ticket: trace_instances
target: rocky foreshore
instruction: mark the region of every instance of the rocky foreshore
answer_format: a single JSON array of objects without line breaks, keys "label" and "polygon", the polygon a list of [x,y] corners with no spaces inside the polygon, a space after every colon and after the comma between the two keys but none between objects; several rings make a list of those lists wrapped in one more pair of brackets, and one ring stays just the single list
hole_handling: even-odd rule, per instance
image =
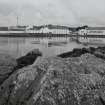
[{"label": "rocky foreshore", "polygon": [[27,55],[20,58],[16,59],[13,58],[8,55],[5,55],[1,54],[0,57],[0,105],[105,105],[105,47],[100,47],[96,48],[90,47],[91,48],[74,49],[73,51],[66,53],[58,55],[59,56],[45,58],[41,57],[38,60],[37,57],[42,55],[40,51],[36,51],[36,50],[29,52]]},{"label": "rocky foreshore", "polygon": [[101,47],[93,48],[95,47],[90,47],[88,48],[81,48],[83,49],[78,48],[74,48],[73,51],[68,52],[61,54],[60,54],[57,56],[63,58],[74,57],[79,57],[84,54],[89,53],[94,55],[99,58],[104,59],[105,59],[105,47]]}]

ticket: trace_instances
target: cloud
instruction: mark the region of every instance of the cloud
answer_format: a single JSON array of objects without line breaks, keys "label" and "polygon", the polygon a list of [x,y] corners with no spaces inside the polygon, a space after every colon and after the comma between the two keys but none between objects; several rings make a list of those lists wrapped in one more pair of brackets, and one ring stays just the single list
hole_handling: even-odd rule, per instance
[{"label": "cloud", "polygon": [[0,2],[0,25],[14,25],[16,24],[16,20],[17,14],[19,17],[19,23],[22,24],[28,24],[32,25],[37,24],[56,24],[73,25],[79,25],[83,24],[96,25],[105,25],[105,8],[104,3],[105,5],[105,0],[3,0],[1,1]]},{"label": "cloud", "polygon": [[73,2],[72,0],[72,5],[73,9],[76,13],[78,17],[78,21],[81,23],[89,24],[94,25],[105,25],[105,18],[104,20],[105,16],[105,8],[104,3],[105,5],[105,0],[77,0],[79,1],[75,0]]}]

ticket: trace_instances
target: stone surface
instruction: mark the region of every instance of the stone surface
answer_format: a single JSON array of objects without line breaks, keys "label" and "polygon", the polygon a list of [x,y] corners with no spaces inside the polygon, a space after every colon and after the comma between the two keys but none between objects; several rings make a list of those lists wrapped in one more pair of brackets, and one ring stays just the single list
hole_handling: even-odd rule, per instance
[{"label": "stone surface", "polygon": [[1,54],[0,55],[0,84],[7,78],[8,78],[10,74],[14,71],[14,67],[18,65],[17,64],[16,60],[9,55]]},{"label": "stone surface", "polygon": [[79,49],[81,48],[76,48],[72,51],[64,53],[58,55],[58,57],[64,58],[73,57],[79,57],[84,54],[89,53],[95,55],[97,57],[105,60],[105,47],[98,47],[96,48],[92,47],[88,47],[90,48],[85,48]]},{"label": "stone surface", "polygon": [[105,101],[105,61],[95,56],[88,53],[84,54],[79,57],[62,58],[58,57],[43,58],[39,60],[38,61],[38,62],[30,66],[20,69],[14,73],[1,85],[0,86],[0,105],[104,105]]},{"label": "stone surface", "polygon": [[42,56],[42,53],[38,50],[40,49],[34,49],[28,53],[24,56],[21,57],[17,59],[17,64],[18,64],[16,68],[17,69],[30,65],[32,65],[35,61],[37,58],[37,57]]}]

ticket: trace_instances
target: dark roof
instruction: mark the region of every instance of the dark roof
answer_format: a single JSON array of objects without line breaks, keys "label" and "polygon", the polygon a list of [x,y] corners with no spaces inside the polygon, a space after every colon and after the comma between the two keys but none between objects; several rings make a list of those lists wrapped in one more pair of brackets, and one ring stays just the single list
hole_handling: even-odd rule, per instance
[{"label": "dark roof", "polygon": [[70,27],[57,25],[48,24],[50,25],[45,25],[37,26],[33,26],[33,29],[37,30],[41,30],[39,29],[43,28],[47,27],[49,29],[70,29]]},{"label": "dark roof", "polygon": [[18,25],[17,28],[25,28],[29,26],[22,26]]},{"label": "dark roof", "polygon": [[70,28],[66,26],[54,25],[49,24],[49,25],[46,26],[50,29],[68,29]]},{"label": "dark roof", "polygon": [[8,31],[8,27],[0,27],[0,31]]},{"label": "dark roof", "polygon": [[105,30],[105,27],[88,27],[88,30]]},{"label": "dark roof", "polygon": [[44,27],[42,26],[33,26],[32,30],[33,29],[35,30],[39,30]]},{"label": "dark roof", "polygon": [[11,31],[25,31],[25,30],[27,26],[10,26],[9,29]]},{"label": "dark roof", "polygon": [[9,29],[9,31],[25,31],[25,29]]}]

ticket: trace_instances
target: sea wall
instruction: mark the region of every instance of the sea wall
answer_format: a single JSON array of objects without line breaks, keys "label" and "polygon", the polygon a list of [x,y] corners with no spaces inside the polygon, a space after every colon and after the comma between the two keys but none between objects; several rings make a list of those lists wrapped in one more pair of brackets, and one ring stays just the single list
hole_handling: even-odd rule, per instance
[{"label": "sea wall", "polygon": [[[45,58],[41,57],[36,62],[34,58],[34,62],[24,66],[20,67],[5,79],[0,85],[0,105],[104,105],[105,103],[105,60],[103,56],[105,51],[104,47],[99,47],[97,48],[92,48],[84,49],[89,51],[84,53],[84,50],[82,49],[77,50],[77,54],[75,48],[72,52],[66,53],[69,55],[63,54],[59,55],[55,57],[51,57]],[[13,67],[18,65],[18,63],[15,59],[16,64]],[[1,62],[3,61],[0,58]],[[33,53],[30,54],[33,55]],[[32,57],[28,58],[29,59]]]}]

